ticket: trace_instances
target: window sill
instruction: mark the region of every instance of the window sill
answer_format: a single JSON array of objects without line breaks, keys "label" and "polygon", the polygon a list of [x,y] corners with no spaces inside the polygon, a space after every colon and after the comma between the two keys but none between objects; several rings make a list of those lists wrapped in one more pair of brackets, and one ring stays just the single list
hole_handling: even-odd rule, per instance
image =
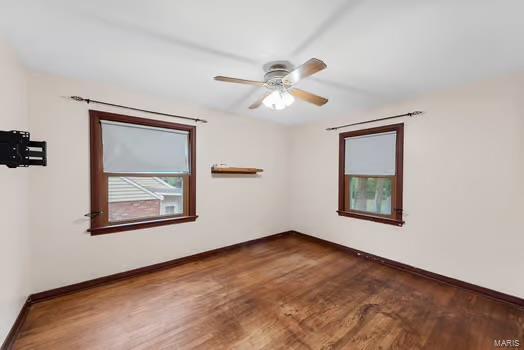
[{"label": "window sill", "polygon": [[186,216],[163,219],[154,220],[132,223],[128,223],[116,225],[111,225],[92,228],[88,230],[92,236],[96,235],[100,235],[118,232],[134,230],[153,227],[167,225],[176,224],[195,221],[199,217],[196,215],[192,216]]},{"label": "window sill", "polygon": [[398,226],[402,226],[406,222],[405,221],[382,217],[378,216],[368,215],[351,212],[344,211],[340,210],[336,210],[339,216],[343,216],[361,219],[371,221],[387,224]]}]

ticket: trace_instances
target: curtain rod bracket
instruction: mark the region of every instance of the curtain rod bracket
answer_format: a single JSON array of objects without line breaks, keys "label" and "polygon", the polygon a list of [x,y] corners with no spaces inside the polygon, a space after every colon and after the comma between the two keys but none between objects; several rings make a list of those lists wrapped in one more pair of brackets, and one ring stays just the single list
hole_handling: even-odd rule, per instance
[{"label": "curtain rod bracket", "polygon": [[326,131],[331,131],[336,130],[347,127],[364,124],[380,121],[391,119],[404,117],[407,116],[412,117],[423,114],[425,112],[421,111],[414,111],[408,113],[397,115],[386,117],[371,120],[360,122],[349,124],[333,127],[326,128]]},{"label": "curtain rod bracket", "polygon": [[85,102],[88,104],[92,103],[104,105],[132,110],[142,112],[160,115],[176,118],[194,121],[195,122],[207,123],[208,121],[203,119],[179,116],[172,114],[142,109],[121,105],[101,101],[93,100],[88,98],[84,98],[80,96],[67,96],[66,98],[79,102]]}]

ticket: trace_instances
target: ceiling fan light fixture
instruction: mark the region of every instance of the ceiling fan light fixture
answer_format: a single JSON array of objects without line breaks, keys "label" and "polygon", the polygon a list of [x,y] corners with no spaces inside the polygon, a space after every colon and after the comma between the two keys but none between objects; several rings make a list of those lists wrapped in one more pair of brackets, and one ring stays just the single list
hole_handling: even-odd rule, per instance
[{"label": "ceiling fan light fixture", "polygon": [[267,107],[274,110],[281,110],[289,106],[294,103],[295,99],[290,93],[285,90],[275,90],[263,100],[263,104]]},{"label": "ceiling fan light fixture", "polygon": [[222,82],[251,85],[266,89],[263,95],[260,95],[256,101],[247,107],[252,110],[259,108],[263,103],[268,109],[279,110],[284,109],[294,103],[295,98],[305,102],[313,104],[317,106],[322,106],[328,102],[328,99],[294,87],[302,79],[307,78],[327,68],[327,65],[322,61],[315,58],[311,58],[303,64],[297,67],[293,67],[288,61],[274,61],[266,63],[263,68],[265,73],[263,81],[248,80],[223,76],[215,76],[214,79]]}]

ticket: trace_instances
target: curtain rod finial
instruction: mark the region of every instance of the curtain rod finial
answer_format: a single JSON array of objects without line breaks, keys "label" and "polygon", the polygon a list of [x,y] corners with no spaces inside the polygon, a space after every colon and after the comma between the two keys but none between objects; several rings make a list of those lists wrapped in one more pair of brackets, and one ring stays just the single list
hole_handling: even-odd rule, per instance
[{"label": "curtain rod finial", "polygon": [[422,111],[415,111],[411,113],[412,116],[419,115],[425,113]]},{"label": "curtain rod finial", "polygon": [[79,96],[70,96],[70,98],[76,101],[81,102],[85,100],[81,97]]}]

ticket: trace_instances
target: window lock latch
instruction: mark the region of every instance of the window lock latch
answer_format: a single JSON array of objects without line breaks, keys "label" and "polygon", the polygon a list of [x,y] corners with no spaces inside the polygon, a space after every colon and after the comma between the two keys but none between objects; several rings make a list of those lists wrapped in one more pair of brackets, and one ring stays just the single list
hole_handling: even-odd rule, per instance
[{"label": "window lock latch", "polygon": [[88,217],[92,219],[99,215],[103,214],[103,211],[96,211],[94,212],[90,212],[84,215],[86,217]]}]

